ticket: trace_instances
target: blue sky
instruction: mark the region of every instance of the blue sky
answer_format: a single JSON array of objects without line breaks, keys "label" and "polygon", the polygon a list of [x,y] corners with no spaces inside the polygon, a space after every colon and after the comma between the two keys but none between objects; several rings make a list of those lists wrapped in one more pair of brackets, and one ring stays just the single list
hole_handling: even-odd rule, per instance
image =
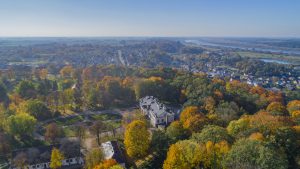
[{"label": "blue sky", "polygon": [[249,37],[300,37],[300,0],[0,0],[0,36],[226,36]]}]

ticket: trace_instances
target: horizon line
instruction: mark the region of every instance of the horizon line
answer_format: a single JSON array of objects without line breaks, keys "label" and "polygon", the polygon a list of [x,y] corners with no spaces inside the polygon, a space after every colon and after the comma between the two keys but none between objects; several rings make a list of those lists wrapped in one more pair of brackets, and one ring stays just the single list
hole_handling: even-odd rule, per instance
[{"label": "horizon line", "polygon": [[138,35],[126,36],[121,35],[119,36],[105,36],[107,35],[101,36],[78,36],[74,35],[70,36],[42,36],[36,35],[38,36],[0,36],[0,38],[257,38],[276,39],[276,38],[283,39],[300,39],[300,36],[225,36],[227,35],[223,36],[164,36],[156,35],[150,36],[151,35],[136,36]]}]

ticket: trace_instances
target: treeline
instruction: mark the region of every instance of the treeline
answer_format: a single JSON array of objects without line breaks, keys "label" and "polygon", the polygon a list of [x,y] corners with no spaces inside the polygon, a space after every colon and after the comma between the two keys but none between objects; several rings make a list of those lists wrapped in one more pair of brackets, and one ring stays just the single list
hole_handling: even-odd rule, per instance
[{"label": "treeline", "polygon": [[[12,70],[5,71],[1,74],[0,97],[1,104],[0,119],[0,155],[6,154],[16,147],[15,144],[23,140],[32,140],[32,134],[38,122],[53,118],[64,114],[70,111],[98,110],[112,108],[135,107],[139,98],[149,95],[155,96],[163,102],[172,104],[183,105],[183,110],[178,121],[173,122],[165,131],[156,131],[148,135],[147,125],[144,120],[140,121],[142,116],[137,116],[133,123],[127,124],[124,141],[125,148],[130,158],[134,160],[141,159],[150,154],[152,158],[138,167],[143,168],[211,168],[245,168],[252,166],[259,168],[295,168],[299,162],[299,155],[297,151],[299,147],[300,101],[293,101],[283,93],[270,91],[258,86],[250,86],[244,83],[215,78],[211,79],[204,74],[195,74],[175,69],[162,67],[154,69],[150,69],[134,67],[122,67],[110,65],[108,66],[95,66],[84,68],[75,68],[71,66],[65,66],[56,74],[49,73],[47,69],[36,69],[25,78]],[[143,144],[137,141],[144,138]]]}]

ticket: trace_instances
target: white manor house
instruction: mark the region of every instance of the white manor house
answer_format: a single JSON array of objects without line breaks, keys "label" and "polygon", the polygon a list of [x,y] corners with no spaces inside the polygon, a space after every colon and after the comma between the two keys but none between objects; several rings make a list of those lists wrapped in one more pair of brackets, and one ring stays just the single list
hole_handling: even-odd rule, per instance
[{"label": "white manor house", "polygon": [[162,126],[164,127],[169,124],[175,120],[175,113],[173,112],[164,105],[165,104],[160,103],[158,99],[152,96],[147,96],[140,99],[139,105],[142,112],[144,114],[149,117],[151,124],[155,127]]}]

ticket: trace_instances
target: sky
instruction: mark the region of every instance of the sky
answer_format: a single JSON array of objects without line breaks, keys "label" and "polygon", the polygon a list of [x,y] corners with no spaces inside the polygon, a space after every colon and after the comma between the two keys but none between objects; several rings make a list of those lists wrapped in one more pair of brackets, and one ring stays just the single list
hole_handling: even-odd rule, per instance
[{"label": "sky", "polygon": [[78,37],[107,36],[150,36],[167,37],[171,36],[180,37],[204,36],[215,37],[300,37],[300,0],[0,0],[0,37],[33,37],[37,36],[48,37],[65,37],[74,36]]}]

